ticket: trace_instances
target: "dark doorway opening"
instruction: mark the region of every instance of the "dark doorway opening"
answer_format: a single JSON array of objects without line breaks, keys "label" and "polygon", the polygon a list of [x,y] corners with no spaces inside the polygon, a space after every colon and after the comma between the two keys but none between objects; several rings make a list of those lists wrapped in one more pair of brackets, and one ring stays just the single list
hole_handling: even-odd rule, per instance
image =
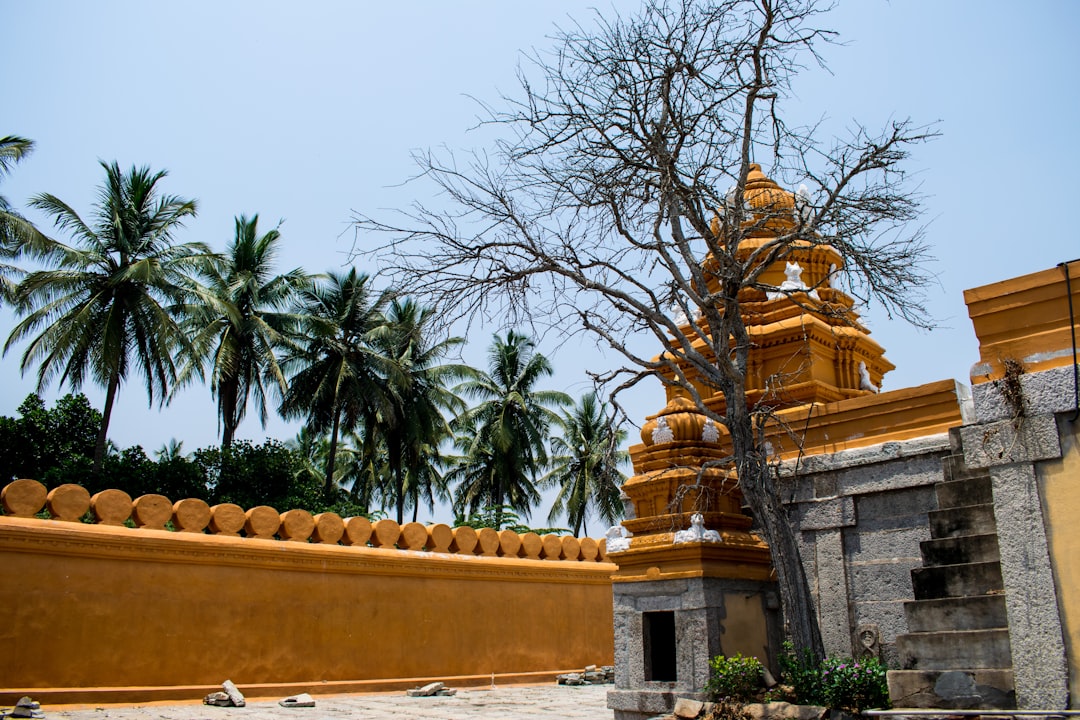
[{"label": "dark doorway opening", "polygon": [[643,614],[644,680],[649,681],[677,682],[675,616],[673,611],[647,612]]}]

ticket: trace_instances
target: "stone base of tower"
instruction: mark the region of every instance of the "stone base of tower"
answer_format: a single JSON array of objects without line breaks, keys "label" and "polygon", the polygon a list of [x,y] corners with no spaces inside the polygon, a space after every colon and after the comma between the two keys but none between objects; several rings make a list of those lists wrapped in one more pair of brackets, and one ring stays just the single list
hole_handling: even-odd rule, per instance
[{"label": "stone base of tower", "polygon": [[770,653],[780,646],[782,622],[778,592],[768,564],[768,549],[764,549],[764,565],[758,549],[725,547],[725,543],[659,543],[611,554],[611,559],[621,566],[614,578],[615,689],[609,691],[607,702],[616,720],[641,720],[672,712],[678,698],[705,700],[702,690],[709,678],[709,660],[718,655],[752,655],[776,671],[775,659]]}]

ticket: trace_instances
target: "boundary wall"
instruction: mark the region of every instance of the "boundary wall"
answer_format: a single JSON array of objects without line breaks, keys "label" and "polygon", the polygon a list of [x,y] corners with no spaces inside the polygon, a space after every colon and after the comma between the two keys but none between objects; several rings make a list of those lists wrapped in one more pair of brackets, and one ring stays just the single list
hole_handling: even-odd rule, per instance
[{"label": "boundary wall", "polygon": [[[0,706],[27,694],[49,704],[197,700],[230,678],[250,697],[400,689],[435,679],[458,685],[552,681],[557,673],[613,662],[612,572],[601,540],[408,524],[289,511],[221,505],[211,508],[198,499],[172,503],[162,496],[131,497],[111,489],[92,497],[77,484],[48,491],[37,481],[18,480],[2,489],[4,515],[0,517],[0,618]],[[78,522],[89,510],[97,523]],[[53,519],[34,517],[46,506]]]}]

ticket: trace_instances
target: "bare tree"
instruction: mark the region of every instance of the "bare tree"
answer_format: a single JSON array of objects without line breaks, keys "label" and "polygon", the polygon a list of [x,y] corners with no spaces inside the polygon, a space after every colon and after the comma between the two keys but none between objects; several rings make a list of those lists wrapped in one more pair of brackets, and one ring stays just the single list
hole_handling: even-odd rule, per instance
[{"label": "bare tree", "polygon": [[[791,80],[807,63],[822,63],[819,49],[834,33],[816,26],[823,11],[811,0],[648,0],[638,17],[605,19],[557,32],[553,51],[528,55],[519,75],[521,94],[486,108],[490,122],[511,132],[488,153],[473,153],[462,162],[451,153],[417,155],[421,172],[449,201],[450,210],[417,204],[397,222],[358,217],[357,232],[384,238],[373,246],[356,245],[356,253],[376,258],[398,286],[416,288],[453,318],[481,316],[548,324],[565,332],[589,332],[623,356],[628,364],[598,378],[622,389],[650,376],[682,387],[703,413],[728,429],[741,490],[772,552],[789,631],[795,646],[822,656],[822,644],[796,539],[768,463],[761,431],[771,414],[767,404],[747,402],[747,362],[751,341],[739,308],[748,290],[784,291],[763,281],[762,272],[799,250],[827,243],[843,256],[847,272],[829,275],[860,302],[879,301],[889,314],[926,324],[921,289],[928,283],[921,229],[904,229],[919,214],[919,202],[901,166],[912,146],[930,139],[934,131],[902,120],[875,134],[858,125],[849,138],[822,143],[812,128],[788,125],[783,111],[792,98]],[[756,160],[784,182],[808,186],[787,203],[747,205],[747,179]],[[655,359],[636,352],[634,339],[648,333],[669,350]],[[691,378],[725,400],[709,409]]]}]

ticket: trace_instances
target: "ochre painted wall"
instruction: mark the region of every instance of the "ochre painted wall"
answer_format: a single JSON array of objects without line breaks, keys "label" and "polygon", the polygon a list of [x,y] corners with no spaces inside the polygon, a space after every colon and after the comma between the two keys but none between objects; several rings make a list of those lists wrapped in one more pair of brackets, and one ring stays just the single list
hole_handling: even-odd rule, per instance
[{"label": "ochre painted wall", "polygon": [[25,692],[46,703],[199,698],[229,678],[247,692],[267,696],[410,686],[429,679],[496,676],[501,682],[541,672],[546,682],[556,672],[613,662],[611,563],[494,557],[173,532],[6,516],[0,518],[0,704],[8,704]]},{"label": "ochre painted wall", "polygon": [[1080,560],[1080,523],[1076,522],[1080,515],[1080,422],[1070,423],[1066,414],[1058,417],[1058,431],[1063,455],[1060,459],[1037,464],[1050,556],[1053,569],[1069,666],[1069,687],[1080,688]]}]

